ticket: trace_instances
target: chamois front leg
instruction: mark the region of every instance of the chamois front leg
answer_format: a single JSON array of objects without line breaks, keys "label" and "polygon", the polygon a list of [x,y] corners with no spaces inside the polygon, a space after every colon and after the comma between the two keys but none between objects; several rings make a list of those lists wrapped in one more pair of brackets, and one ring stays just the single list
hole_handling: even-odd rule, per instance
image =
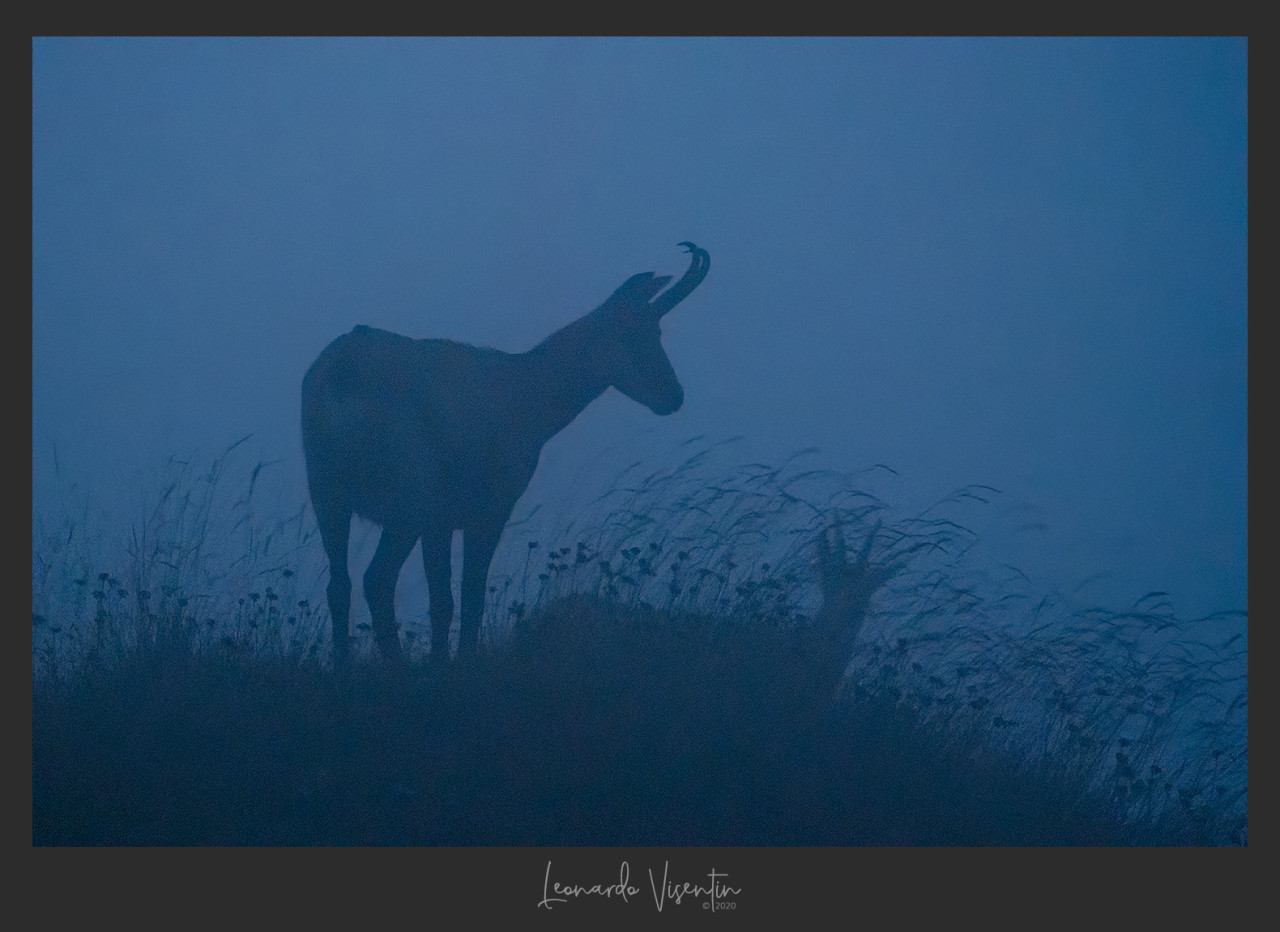
[{"label": "chamois front leg", "polygon": [[503,526],[500,522],[495,528],[471,528],[464,531],[461,616],[458,659],[472,659],[478,652],[479,637],[483,616],[488,572]]},{"label": "chamois front leg", "polygon": [[422,536],[422,555],[425,577],[427,582],[431,631],[431,662],[447,661],[449,657],[449,635],[454,613],[454,601],[451,583],[451,552],[452,530],[427,529]]}]

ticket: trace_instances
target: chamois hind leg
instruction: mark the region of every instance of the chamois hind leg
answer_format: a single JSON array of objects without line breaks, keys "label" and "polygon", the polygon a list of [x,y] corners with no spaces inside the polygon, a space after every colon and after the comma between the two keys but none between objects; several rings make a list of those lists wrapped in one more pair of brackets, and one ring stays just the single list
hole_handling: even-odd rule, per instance
[{"label": "chamois hind leg", "polygon": [[322,542],[329,564],[329,582],[327,588],[327,599],[331,617],[334,666],[345,667],[349,659],[349,622],[351,582],[348,570],[348,550],[352,509],[328,499],[322,494],[313,494],[313,507]]},{"label": "chamois hind leg", "polygon": [[399,528],[384,527],[376,552],[364,576],[364,591],[370,609],[373,632],[384,661],[394,662],[403,659],[394,612],[395,587],[402,567],[417,539],[416,533]]},{"label": "chamois hind leg", "polygon": [[459,659],[474,657],[478,651],[479,636],[483,617],[487,579],[491,561],[504,525],[499,523],[495,528],[469,528],[464,531],[461,595],[462,602],[458,654]]},{"label": "chamois hind leg", "polygon": [[447,661],[449,657],[449,634],[454,612],[454,601],[451,583],[451,554],[452,530],[427,529],[422,536],[422,555],[425,577],[427,581],[431,630],[431,649],[430,660],[435,661]]}]

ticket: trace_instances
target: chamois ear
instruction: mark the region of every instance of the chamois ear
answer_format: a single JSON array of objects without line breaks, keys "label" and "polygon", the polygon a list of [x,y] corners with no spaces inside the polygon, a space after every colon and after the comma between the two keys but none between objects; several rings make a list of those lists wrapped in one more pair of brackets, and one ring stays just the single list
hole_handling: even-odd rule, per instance
[{"label": "chamois ear", "polygon": [[655,276],[646,288],[643,297],[646,302],[650,300],[671,282],[673,276],[667,275]]},{"label": "chamois ear", "polygon": [[671,280],[671,276],[657,276],[652,272],[634,274],[616,290],[610,298],[608,304],[648,304]]}]

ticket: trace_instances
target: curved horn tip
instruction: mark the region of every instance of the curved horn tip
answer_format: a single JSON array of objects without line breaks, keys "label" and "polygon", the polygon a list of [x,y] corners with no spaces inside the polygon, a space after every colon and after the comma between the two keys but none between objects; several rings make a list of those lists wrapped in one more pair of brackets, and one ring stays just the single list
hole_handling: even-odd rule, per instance
[{"label": "curved horn tip", "polygon": [[682,241],[676,245],[686,247],[686,251],[691,253],[697,251],[698,247],[694,243],[687,241]]}]

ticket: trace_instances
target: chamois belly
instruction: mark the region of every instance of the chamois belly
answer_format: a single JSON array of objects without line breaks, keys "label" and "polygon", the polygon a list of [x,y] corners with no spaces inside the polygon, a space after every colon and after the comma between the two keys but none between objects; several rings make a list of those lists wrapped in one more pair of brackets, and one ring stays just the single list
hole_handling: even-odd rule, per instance
[{"label": "chamois belly", "polygon": [[432,456],[421,453],[399,457],[366,454],[352,461],[350,472],[358,480],[352,483],[352,506],[356,513],[383,526],[392,525],[422,528],[429,525],[459,527],[465,525],[469,511],[469,498],[459,477]]},{"label": "chamois belly", "polygon": [[352,506],[357,514],[382,526],[393,525],[424,529],[430,527],[463,528],[505,523],[517,499],[527,486],[533,471],[522,464],[492,462],[470,455],[439,456],[431,454],[371,456],[365,451],[351,461],[350,474],[358,479],[352,486]]}]

